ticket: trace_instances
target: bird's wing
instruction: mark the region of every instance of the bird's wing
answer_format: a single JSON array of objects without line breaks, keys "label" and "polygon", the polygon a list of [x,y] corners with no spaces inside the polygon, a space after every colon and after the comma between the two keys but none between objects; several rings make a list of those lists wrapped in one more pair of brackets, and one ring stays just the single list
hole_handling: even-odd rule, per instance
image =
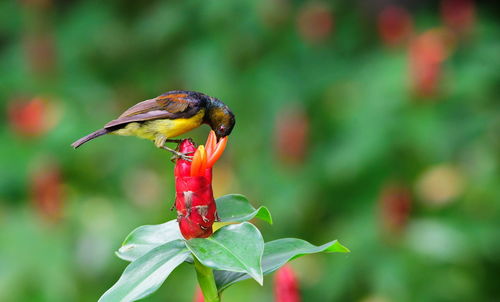
[{"label": "bird's wing", "polygon": [[133,106],[120,115],[118,119],[113,120],[106,124],[104,128],[109,128],[133,122],[139,122],[157,119],[166,119],[187,118],[196,113],[196,110],[191,110],[196,104],[197,100],[189,97],[186,93],[166,93],[155,98],[141,102]]}]

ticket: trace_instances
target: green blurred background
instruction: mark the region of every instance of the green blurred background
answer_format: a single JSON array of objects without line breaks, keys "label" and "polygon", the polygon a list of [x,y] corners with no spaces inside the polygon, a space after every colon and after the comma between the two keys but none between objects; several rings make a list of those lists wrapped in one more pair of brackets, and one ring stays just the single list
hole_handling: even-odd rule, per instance
[{"label": "green blurred background", "polygon": [[[98,128],[135,103],[174,89],[196,90],[221,99],[233,109],[238,120],[222,160],[215,166],[215,197],[230,193],[243,193],[256,205],[267,205],[275,218],[274,226],[259,225],[267,241],[282,237],[300,237],[318,245],[336,238],[352,250],[351,254],[307,256],[292,263],[300,279],[303,301],[498,301],[500,294],[497,277],[500,272],[500,15],[497,4],[467,0],[423,1],[313,1],[275,0],[141,1],[25,0],[0,2],[0,92],[2,120],[0,136],[0,301],[94,301],[117,280],[126,263],[113,255],[124,237],[138,225],[160,223],[176,217],[169,209],[174,199],[173,170],[170,155],[142,139],[112,136],[100,138],[75,151],[68,145],[78,138]],[[145,301],[192,301],[195,285],[195,271],[187,264],[176,269],[161,289]],[[263,289],[250,279],[225,291],[224,301],[272,301],[272,278],[267,277]],[[203,142],[209,129],[205,126],[189,134],[198,142]]]}]

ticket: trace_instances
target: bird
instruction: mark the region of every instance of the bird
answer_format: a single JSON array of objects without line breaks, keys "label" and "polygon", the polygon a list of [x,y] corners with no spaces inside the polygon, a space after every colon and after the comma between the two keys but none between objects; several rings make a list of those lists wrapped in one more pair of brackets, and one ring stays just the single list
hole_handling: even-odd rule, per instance
[{"label": "bird", "polygon": [[179,90],[173,90],[151,99],[140,102],[126,110],[117,118],[105,124],[103,128],[93,132],[75,141],[71,146],[76,149],[89,141],[106,134],[113,134],[125,136],[133,136],[154,141],[156,147],[168,150],[176,155],[185,159],[190,159],[185,155],[165,146],[165,142],[181,142],[170,138],[179,136],[204,124],[208,124],[215,133],[218,140],[229,135],[232,131],[235,124],[235,116],[229,107],[218,99],[199,92]]}]

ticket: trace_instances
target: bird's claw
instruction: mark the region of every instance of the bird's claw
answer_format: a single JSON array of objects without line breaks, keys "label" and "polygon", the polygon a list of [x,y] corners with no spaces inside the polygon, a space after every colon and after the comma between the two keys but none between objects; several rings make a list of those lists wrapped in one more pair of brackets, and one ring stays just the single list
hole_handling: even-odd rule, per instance
[{"label": "bird's claw", "polygon": [[178,151],[165,146],[163,146],[159,147],[170,152],[174,154],[172,158],[171,157],[171,161],[175,163],[177,161],[175,160],[182,159],[188,161],[192,161],[193,156],[190,156],[184,153],[182,153]]},{"label": "bird's claw", "polygon": [[182,159],[191,162],[193,158],[193,156],[190,156],[184,153],[178,152],[177,152],[172,156],[171,161],[175,162],[179,159]]}]

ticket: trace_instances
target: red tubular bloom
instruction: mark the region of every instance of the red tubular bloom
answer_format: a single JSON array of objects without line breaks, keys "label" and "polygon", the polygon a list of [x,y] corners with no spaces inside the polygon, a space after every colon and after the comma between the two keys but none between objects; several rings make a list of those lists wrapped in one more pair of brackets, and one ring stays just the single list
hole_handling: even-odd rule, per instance
[{"label": "red tubular bloom", "polygon": [[177,210],[179,226],[182,234],[186,239],[197,238],[204,238],[209,237],[212,233],[212,225],[217,218],[215,201],[213,196],[212,185],[212,167],[223,152],[227,141],[227,136],[216,143],[215,133],[211,130],[206,146],[201,145],[196,149],[192,141],[188,139],[182,141],[179,147],[179,151],[193,157],[193,161],[187,161],[180,158],[177,160],[174,172],[176,189],[176,195],[175,206]]},{"label": "red tubular bloom", "polygon": [[297,279],[293,270],[290,265],[285,265],[276,272],[274,285],[275,301],[278,302],[301,302]]}]

